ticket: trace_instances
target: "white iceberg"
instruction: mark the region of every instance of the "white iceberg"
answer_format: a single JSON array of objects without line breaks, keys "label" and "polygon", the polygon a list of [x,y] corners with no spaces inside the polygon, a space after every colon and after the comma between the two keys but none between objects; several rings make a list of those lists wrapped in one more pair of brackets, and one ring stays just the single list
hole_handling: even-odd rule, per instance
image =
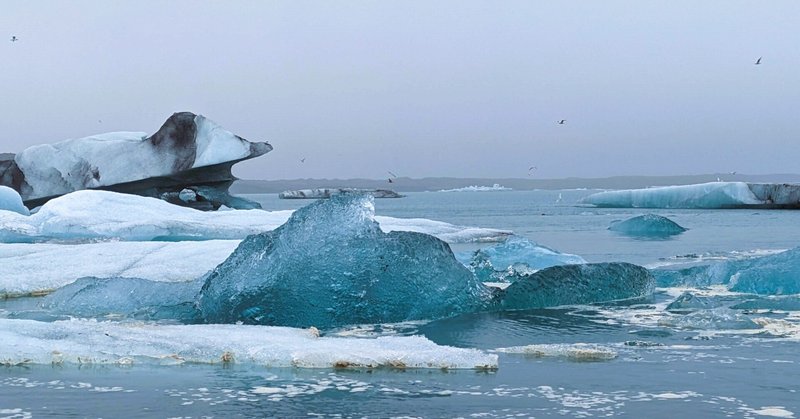
[{"label": "white iceberg", "polygon": [[498,364],[497,355],[485,353],[481,350],[440,346],[421,336],[388,336],[371,339],[336,337],[319,337],[316,329],[236,325],[161,325],[139,322],[123,323],[73,319],[53,322],[42,322],[30,320],[0,319],[0,365],[50,364],[117,364],[121,365],[201,363],[208,364],[239,363],[261,365],[267,367],[324,368],[381,368],[496,369]]},{"label": "white iceberg", "polygon": [[[85,190],[71,193],[48,201],[34,215],[26,216],[13,212],[0,210],[0,241],[9,243],[51,240],[110,240],[141,241],[160,240],[164,241],[230,239],[242,239],[246,236],[272,230],[286,222],[293,211],[236,210],[232,211],[204,212],[173,205],[157,199],[105,191]],[[443,222],[424,219],[405,219],[377,216],[376,220],[384,231],[412,231],[430,234],[451,243],[501,241],[510,235],[511,231],[474,227],[458,226]]]},{"label": "white iceberg", "polygon": [[506,187],[496,183],[491,186],[483,186],[473,185],[465,187],[452,189],[447,189],[441,190],[438,192],[480,192],[503,191],[510,191],[514,189]]},{"label": "white iceberg", "polygon": [[642,189],[608,191],[589,195],[583,199],[581,203],[604,207],[631,208],[673,208],[706,209],[738,208],[744,206],[768,204],[765,200],[758,199],[746,182],[712,182],[703,184],[657,187]]}]

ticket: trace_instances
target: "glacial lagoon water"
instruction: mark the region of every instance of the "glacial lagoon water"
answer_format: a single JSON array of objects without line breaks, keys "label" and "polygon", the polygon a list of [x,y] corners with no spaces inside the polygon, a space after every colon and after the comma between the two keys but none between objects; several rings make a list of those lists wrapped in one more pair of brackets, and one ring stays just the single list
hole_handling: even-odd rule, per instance
[{"label": "glacial lagoon water", "polygon": [[[751,301],[752,297],[732,292],[724,284],[699,288],[676,283],[645,300],[546,309],[467,314],[439,321],[345,327],[322,332],[327,336],[346,336],[373,339],[380,336],[423,336],[440,345],[480,349],[499,356],[497,370],[275,368],[246,364],[180,364],[164,361],[164,365],[92,364],[17,365],[0,367],[0,417],[363,417],[409,416],[430,417],[559,417],[621,416],[636,417],[800,417],[800,313],[787,304],[776,308],[730,308]],[[654,269],[675,269],[764,256],[800,245],[800,211],[762,210],[649,210],[594,208],[575,204],[593,191],[571,190],[567,191],[502,191],[446,193],[409,193],[406,198],[375,200],[376,214],[402,218],[428,218],[457,224],[506,229],[555,250],[583,257],[587,262],[630,262]],[[661,214],[689,230],[663,238],[631,237],[607,230],[611,223],[647,213]],[[277,195],[249,195],[270,210],[295,209],[309,202],[277,199]],[[36,298],[0,300],[0,318],[37,302]],[[668,311],[666,307],[689,292],[693,301],[715,301],[710,306],[683,304],[684,310]],[[488,243],[452,244],[455,253],[475,251]]]}]

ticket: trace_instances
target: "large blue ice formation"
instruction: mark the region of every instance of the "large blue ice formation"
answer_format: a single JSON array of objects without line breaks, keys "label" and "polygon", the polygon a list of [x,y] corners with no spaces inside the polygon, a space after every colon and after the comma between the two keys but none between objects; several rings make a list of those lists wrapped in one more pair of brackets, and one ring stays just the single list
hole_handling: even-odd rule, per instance
[{"label": "large blue ice formation", "polygon": [[467,261],[466,255],[460,255],[462,262],[468,265],[469,269],[475,273],[481,281],[503,281],[507,276],[559,265],[578,264],[585,264],[586,260],[577,255],[564,253],[542,246],[534,242],[519,236],[511,236],[505,242],[492,246],[480,249],[472,253]]},{"label": "large blue ice formation", "polygon": [[435,237],[418,233],[396,231],[385,234],[374,220],[373,198],[365,195],[341,194],[324,201],[318,201],[296,211],[287,223],[273,231],[251,236],[244,240],[233,254],[209,275],[200,294],[199,307],[206,321],[227,323],[240,321],[251,324],[330,327],[344,324],[394,322],[445,317],[481,309],[492,292],[455,259],[448,245]]},{"label": "large blue ice formation", "polygon": [[734,208],[762,205],[766,202],[757,198],[746,182],[713,182],[703,184],[660,187],[642,189],[607,191],[590,195],[583,199],[582,203],[594,205],[600,207],[638,208],[703,208],[707,209]]},{"label": "large blue ice formation", "polygon": [[658,285],[662,287],[689,286],[702,287],[712,285],[725,284],[730,291],[766,295],[787,295],[800,293],[800,246],[781,253],[755,258],[736,260],[729,260],[711,264],[679,269],[656,269],[652,271],[657,280]]},{"label": "large blue ice formation", "polygon": [[613,223],[608,229],[612,231],[630,236],[639,237],[648,237],[661,238],[679,234],[687,230],[668,218],[654,214],[644,214],[646,215],[637,216],[626,220]]},{"label": "large blue ice formation", "polygon": [[25,215],[29,215],[29,211],[23,204],[21,196],[14,189],[0,185],[0,211],[10,211]]},{"label": "large blue ice formation", "polygon": [[475,311],[536,308],[570,304],[586,304],[640,297],[652,293],[653,279],[645,268],[625,263],[609,263],[554,266],[529,274],[515,274],[511,285],[504,291],[486,286],[454,257],[447,243],[426,234],[398,231],[384,233],[374,220],[373,197],[363,195],[341,194],[297,210],[285,224],[272,231],[250,236],[242,242],[229,258],[207,275],[194,281],[181,283],[162,283],[138,279],[115,278],[107,279],[87,278],[60,289],[47,298],[44,306],[56,313],[95,317],[109,315],[148,319],[172,319],[183,322],[236,323],[328,328],[349,324],[393,322],[440,318]]},{"label": "large blue ice formation", "polygon": [[551,307],[563,305],[596,303],[647,297],[654,292],[655,280],[648,270],[640,266],[623,262],[609,263],[577,264],[549,267],[528,275],[515,278],[511,284],[499,293],[498,304],[501,309],[525,309]]}]

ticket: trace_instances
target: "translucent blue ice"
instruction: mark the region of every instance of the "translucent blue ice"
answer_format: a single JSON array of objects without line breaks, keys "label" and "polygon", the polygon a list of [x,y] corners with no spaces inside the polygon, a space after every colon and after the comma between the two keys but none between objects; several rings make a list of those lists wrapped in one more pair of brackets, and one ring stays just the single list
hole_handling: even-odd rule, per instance
[{"label": "translucent blue ice", "polygon": [[654,214],[644,214],[646,215],[637,216],[626,220],[613,223],[608,229],[612,231],[631,236],[642,237],[666,237],[682,233],[687,230],[668,218]]},{"label": "translucent blue ice", "polygon": [[517,273],[525,273],[553,266],[572,264],[583,264],[587,262],[581,256],[559,252],[541,245],[519,236],[511,236],[505,242],[478,250],[473,253],[468,263],[469,268],[483,281],[503,281],[508,276]]},{"label": "translucent blue ice", "polygon": [[340,194],[328,200],[315,202],[295,212],[287,223],[273,231],[248,237],[227,260],[217,267],[208,277],[200,295],[199,306],[206,321],[224,323],[237,322],[304,327],[313,326],[324,328],[347,324],[393,322],[409,320],[440,318],[481,309],[492,292],[456,260],[447,244],[433,236],[409,232],[383,232],[374,220],[373,197],[364,195]]},{"label": "translucent blue ice", "polygon": [[564,305],[597,303],[646,297],[654,292],[655,280],[648,270],[640,266],[621,262],[619,263],[602,263],[556,266],[543,269],[535,273],[517,278],[498,296],[500,309],[525,309],[550,307]]},{"label": "translucent blue ice", "polygon": [[686,286],[701,287],[722,284],[726,285],[730,291],[766,295],[779,295],[800,294],[800,247],[776,254],[754,258],[738,260],[729,260],[708,265],[696,266],[677,270],[667,269],[658,269],[652,270],[659,286],[664,287]]}]

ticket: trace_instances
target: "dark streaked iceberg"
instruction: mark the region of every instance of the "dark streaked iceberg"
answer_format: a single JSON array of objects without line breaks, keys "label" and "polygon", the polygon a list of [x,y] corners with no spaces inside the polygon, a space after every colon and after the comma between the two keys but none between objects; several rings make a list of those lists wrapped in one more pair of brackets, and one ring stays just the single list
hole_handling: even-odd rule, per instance
[{"label": "dark streaked iceberg", "polygon": [[278,194],[279,199],[328,199],[335,195],[343,193],[355,193],[368,194],[375,198],[401,198],[405,196],[394,191],[386,189],[366,189],[344,188],[318,188],[316,189],[305,189],[284,191]]},{"label": "dark streaked iceberg", "polygon": [[[149,135],[139,132],[115,132],[30,147],[15,155],[7,154],[0,155],[0,185],[6,185],[18,191],[28,207],[38,206],[52,198],[82,189],[101,189],[160,198],[189,189],[197,194],[193,200],[171,200],[171,202],[203,209],[215,209],[224,204],[233,208],[241,205],[226,192],[235,179],[230,168],[237,162],[263,155],[273,149],[267,142],[250,142],[229,132],[205,117],[188,112],[172,114],[155,134]],[[203,188],[213,188],[217,193],[203,193]]]},{"label": "dark streaked iceberg", "polygon": [[677,235],[687,230],[668,218],[654,214],[644,214],[646,215],[637,216],[623,221],[615,222],[608,228],[608,230],[634,237],[652,237],[656,238]]}]

